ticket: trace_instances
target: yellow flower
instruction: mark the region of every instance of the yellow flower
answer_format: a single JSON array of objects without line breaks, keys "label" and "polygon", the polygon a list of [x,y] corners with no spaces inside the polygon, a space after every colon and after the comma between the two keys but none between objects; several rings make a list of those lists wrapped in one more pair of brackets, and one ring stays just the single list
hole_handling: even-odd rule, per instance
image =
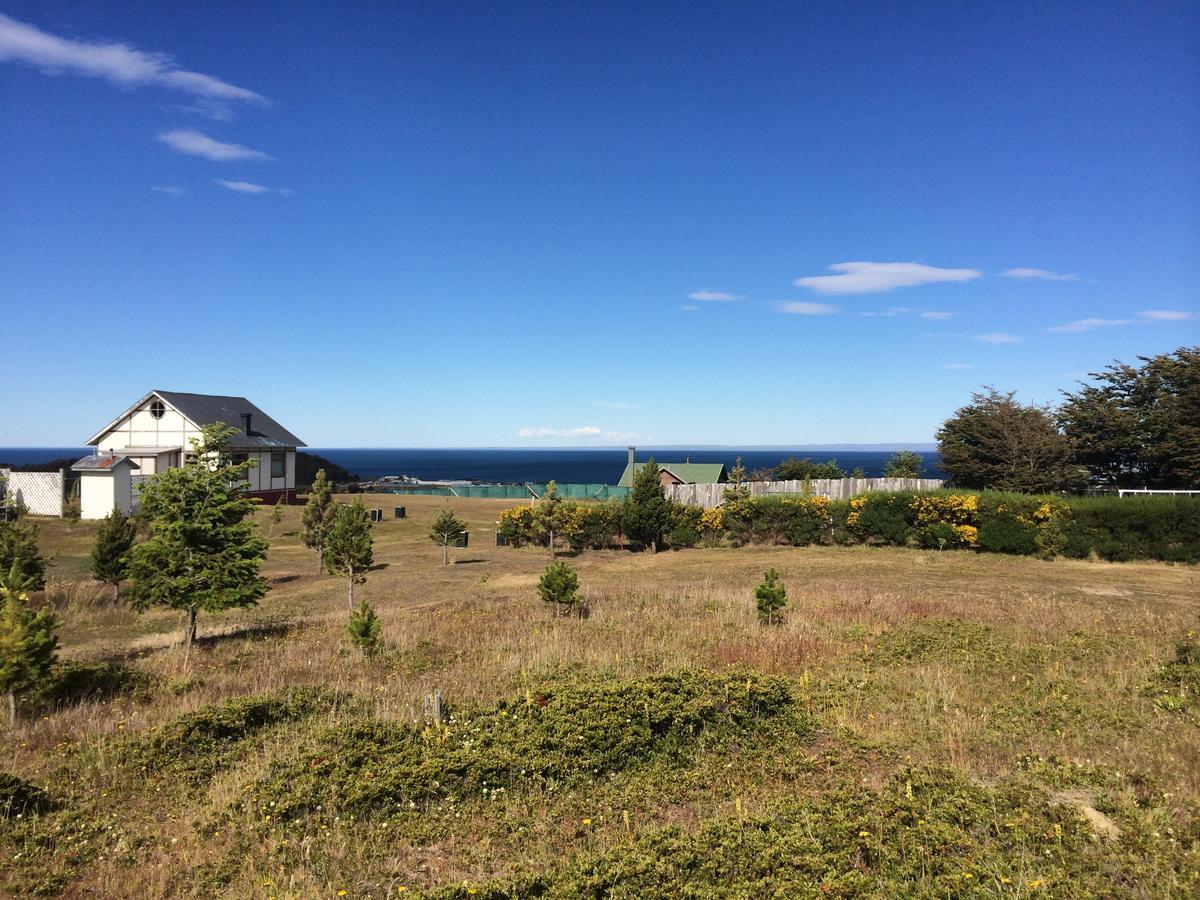
[{"label": "yellow flower", "polygon": [[337,892],[337,896],[341,897],[342,896],[346,896],[348,892],[346,890],[342,889]]},{"label": "yellow flower", "polygon": [[972,873],[968,872],[964,872],[962,877],[965,879],[970,879],[974,877]]},{"label": "yellow flower", "polygon": [[866,830],[860,830],[859,835],[861,837],[868,837],[870,836],[870,832]]},{"label": "yellow flower", "polygon": [[583,818],[581,823],[585,826],[591,825],[592,820],[589,818]]}]

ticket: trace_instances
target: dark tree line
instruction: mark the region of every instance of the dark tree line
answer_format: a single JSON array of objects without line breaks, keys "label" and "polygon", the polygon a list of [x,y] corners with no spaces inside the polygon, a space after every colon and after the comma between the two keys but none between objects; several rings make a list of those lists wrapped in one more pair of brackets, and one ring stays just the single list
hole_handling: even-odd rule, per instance
[{"label": "dark tree line", "polygon": [[1184,348],[1157,357],[1139,357],[1140,366],[1117,362],[1090,376],[1095,383],[1082,385],[1077,392],[1066,391],[1059,407],[1024,405],[1014,399],[1014,393],[986,388],[945,422],[937,434],[942,467],[957,486],[1031,492],[1079,490],[1087,486],[1200,489],[1200,347]]}]

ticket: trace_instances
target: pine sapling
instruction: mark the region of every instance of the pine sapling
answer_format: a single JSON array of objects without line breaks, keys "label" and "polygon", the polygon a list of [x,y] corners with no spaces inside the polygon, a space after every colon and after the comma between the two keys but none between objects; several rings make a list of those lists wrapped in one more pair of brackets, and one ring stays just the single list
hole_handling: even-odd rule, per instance
[{"label": "pine sapling", "polygon": [[364,598],[351,613],[347,626],[347,632],[352,643],[356,647],[362,652],[364,656],[370,657],[378,654],[382,647],[380,639],[381,621],[376,613]]},{"label": "pine sapling", "polygon": [[43,610],[36,612],[28,606],[28,593],[33,582],[15,563],[0,580],[0,692],[7,694],[10,728],[16,726],[16,697],[18,693],[38,686],[48,675],[54,663],[58,644],[57,633],[60,622],[51,612]]},{"label": "pine sapling", "polygon": [[546,602],[555,604],[556,614],[568,614],[571,609],[577,607],[580,601],[578,594],[578,574],[565,562],[555,562],[546,567],[539,579],[538,592],[541,599]]},{"label": "pine sapling", "polygon": [[114,599],[120,598],[120,583],[127,577],[129,565],[128,556],[136,538],[137,530],[135,521],[115,508],[102,521],[96,533],[91,558],[91,571],[94,579],[114,586]]},{"label": "pine sapling", "polygon": [[763,581],[756,587],[755,594],[760,621],[769,625],[782,622],[781,610],[786,606],[787,600],[785,587],[779,580],[779,574],[772,568],[765,572]]}]

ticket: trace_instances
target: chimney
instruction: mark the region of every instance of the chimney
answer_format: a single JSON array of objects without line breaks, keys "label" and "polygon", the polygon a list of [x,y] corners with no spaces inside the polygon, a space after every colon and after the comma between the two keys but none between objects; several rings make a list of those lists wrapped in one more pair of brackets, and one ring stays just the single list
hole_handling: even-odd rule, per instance
[{"label": "chimney", "polygon": [[251,431],[251,413],[243,413],[241,415],[244,421],[244,430],[246,435],[250,437]]}]

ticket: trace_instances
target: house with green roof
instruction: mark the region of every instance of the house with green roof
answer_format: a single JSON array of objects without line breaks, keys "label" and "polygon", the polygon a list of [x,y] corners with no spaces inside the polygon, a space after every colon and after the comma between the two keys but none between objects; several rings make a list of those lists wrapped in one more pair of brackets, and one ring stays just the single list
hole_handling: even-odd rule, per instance
[{"label": "house with green roof", "polygon": [[[689,459],[682,462],[655,462],[661,482],[665,485],[674,484],[696,484],[725,483],[729,480],[725,466],[720,463],[691,463]],[[638,463],[634,461],[634,448],[629,448],[629,459],[618,485],[632,488],[633,474],[644,466],[646,462]]]}]

